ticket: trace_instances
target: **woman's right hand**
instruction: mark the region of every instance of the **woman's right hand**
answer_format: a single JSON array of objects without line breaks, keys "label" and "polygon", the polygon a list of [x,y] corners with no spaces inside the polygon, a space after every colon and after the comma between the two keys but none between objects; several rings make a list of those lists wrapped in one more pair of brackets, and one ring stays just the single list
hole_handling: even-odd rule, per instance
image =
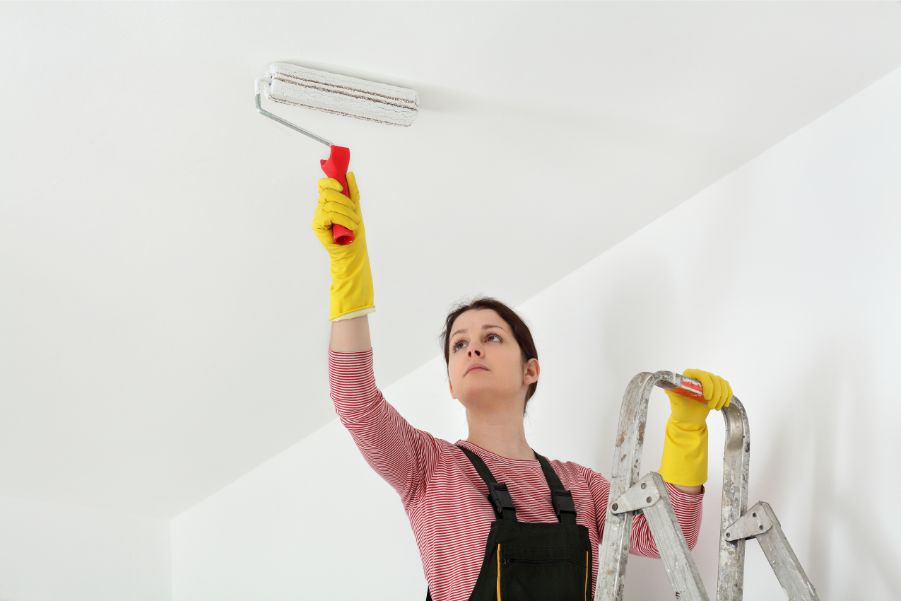
[{"label": "woman's right hand", "polygon": [[[347,319],[360,316],[374,311],[374,293],[366,240],[366,233],[360,206],[360,195],[353,172],[347,172],[347,180],[350,196],[343,194],[341,185],[335,178],[321,178],[318,185],[319,199],[313,216],[312,229],[330,256],[332,281],[330,292],[330,320]],[[334,242],[332,228],[335,222],[354,232],[354,240],[350,244],[340,245]]]},{"label": "woman's right hand", "polygon": [[356,231],[362,229],[363,221],[360,209],[359,193],[353,172],[347,172],[347,181],[351,193],[347,196],[336,178],[321,178],[318,183],[319,197],[312,223],[312,229],[329,254],[333,259],[346,257],[350,251],[359,252],[366,243],[356,247],[354,243],[347,245],[340,245],[334,242],[332,228],[333,224],[337,223],[354,232],[355,243],[359,237],[365,237],[365,231]]}]

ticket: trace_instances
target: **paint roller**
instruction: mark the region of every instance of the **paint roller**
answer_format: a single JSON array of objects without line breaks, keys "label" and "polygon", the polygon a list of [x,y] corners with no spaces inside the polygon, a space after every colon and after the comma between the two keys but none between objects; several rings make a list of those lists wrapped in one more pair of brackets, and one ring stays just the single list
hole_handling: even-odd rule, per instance
[{"label": "paint roller", "polygon": [[[345,194],[350,195],[346,175],[350,159],[350,148],[337,145],[266,110],[261,105],[261,93],[274,102],[296,106],[301,106],[336,114],[392,125],[410,126],[418,113],[418,96],[415,90],[387,84],[323,71],[288,63],[271,63],[265,77],[255,80],[256,105],[258,112],[329,147],[331,152],[328,158],[320,160],[320,165],[327,177],[334,178],[341,183]],[[333,224],[332,231],[334,243],[344,245],[354,241],[354,233],[339,224]]]}]

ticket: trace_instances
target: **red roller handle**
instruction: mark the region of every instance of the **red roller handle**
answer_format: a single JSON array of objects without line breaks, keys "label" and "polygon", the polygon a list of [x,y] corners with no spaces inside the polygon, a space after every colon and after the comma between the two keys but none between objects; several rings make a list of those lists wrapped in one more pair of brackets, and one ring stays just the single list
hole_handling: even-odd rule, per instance
[{"label": "red roller handle", "polygon": [[[334,145],[330,145],[330,158],[319,161],[323,170],[327,177],[333,178],[339,181],[343,188],[343,193],[350,198],[350,191],[348,186],[346,174],[350,159],[350,153],[349,148]],[[346,245],[352,243],[355,237],[354,232],[335,222],[332,228],[333,238],[334,242],[341,245]]]},{"label": "red roller handle", "polygon": [[682,396],[693,399],[699,402],[706,404],[707,402],[704,398],[702,385],[701,382],[695,379],[680,375],[681,383],[681,387],[672,388],[671,391]]}]

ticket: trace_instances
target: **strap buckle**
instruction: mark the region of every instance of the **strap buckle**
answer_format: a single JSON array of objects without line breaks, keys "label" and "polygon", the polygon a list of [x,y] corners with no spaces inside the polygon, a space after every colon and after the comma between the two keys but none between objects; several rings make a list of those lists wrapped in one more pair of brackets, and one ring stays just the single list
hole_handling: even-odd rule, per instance
[{"label": "strap buckle", "polygon": [[498,515],[503,515],[503,509],[510,509],[515,511],[511,496],[505,484],[503,483],[492,483],[490,486],[490,493],[488,497],[493,504]]},{"label": "strap buckle", "polygon": [[572,497],[571,492],[567,490],[559,490],[555,491],[552,491],[552,505],[559,520],[562,512],[568,512],[575,515],[576,513],[574,503]]}]

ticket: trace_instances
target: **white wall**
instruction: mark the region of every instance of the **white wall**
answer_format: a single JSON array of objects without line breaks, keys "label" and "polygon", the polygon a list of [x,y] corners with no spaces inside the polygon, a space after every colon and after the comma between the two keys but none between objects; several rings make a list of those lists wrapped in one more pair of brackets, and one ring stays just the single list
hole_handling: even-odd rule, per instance
[{"label": "white wall", "polygon": [[0,601],[166,601],[171,598],[169,520],[119,514],[108,510],[22,499],[0,496]]},{"label": "white wall", "polygon": [[[525,425],[531,446],[548,457],[578,461],[608,475],[618,408],[627,383],[637,372],[698,367],[725,376],[749,411],[752,439],[750,502],[768,500],[823,599],[901,599],[901,523],[892,505],[901,492],[895,473],[901,452],[896,374],[901,357],[901,286],[899,282],[901,211],[901,70],[894,72],[517,308],[533,329],[543,370]],[[257,599],[424,599],[426,586],[414,540],[396,493],[369,468],[337,420],[173,520],[173,585],[175,601]],[[382,392],[410,422],[452,442],[466,436],[464,413],[448,393],[442,357],[438,357]],[[700,542],[694,553],[709,590],[714,591],[723,424],[716,413],[710,421],[711,466]],[[631,557],[626,598],[668,598],[668,585],[660,561]],[[745,600],[785,598],[759,549],[751,543],[746,563]],[[648,424],[643,471],[657,469],[668,406],[658,390]],[[548,216],[559,216],[561,231],[572,216],[549,208]],[[391,327],[371,315],[373,332]],[[435,330],[422,335],[437,336],[444,315],[435,315]],[[305,398],[297,402],[330,404],[329,398]],[[319,360],[326,379],[326,339]],[[379,350],[373,353],[378,383]]]}]

